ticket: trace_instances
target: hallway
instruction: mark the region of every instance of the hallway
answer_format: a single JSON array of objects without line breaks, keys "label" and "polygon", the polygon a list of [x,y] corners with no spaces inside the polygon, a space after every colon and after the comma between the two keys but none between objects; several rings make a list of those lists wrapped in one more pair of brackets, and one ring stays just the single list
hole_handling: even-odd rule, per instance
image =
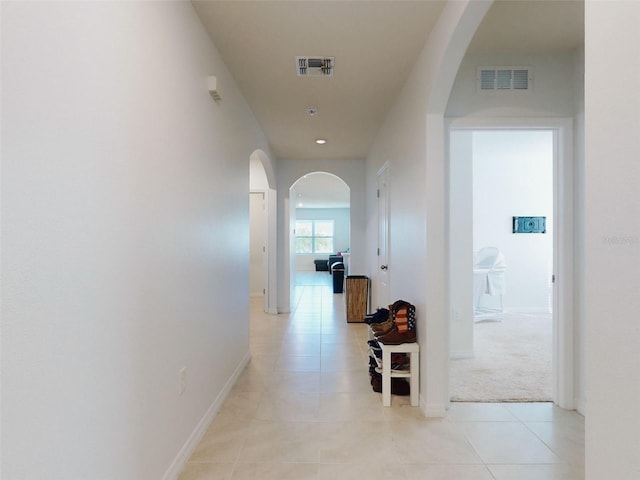
[{"label": "hallway", "polygon": [[189,461],[179,480],[241,479],[350,480],[364,477],[371,480],[382,479],[510,480],[514,479],[577,480],[584,478],[584,418],[577,413],[564,411],[548,403],[512,404],[455,403],[445,419],[424,419],[419,408],[409,406],[408,397],[393,397],[392,408],[382,408],[380,394],[373,392],[369,384],[366,345],[366,324],[346,324],[343,295],[333,294],[328,273],[318,272],[299,276],[295,294],[295,310],[289,315],[270,315],[263,313],[258,298],[251,303],[251,361]]}]

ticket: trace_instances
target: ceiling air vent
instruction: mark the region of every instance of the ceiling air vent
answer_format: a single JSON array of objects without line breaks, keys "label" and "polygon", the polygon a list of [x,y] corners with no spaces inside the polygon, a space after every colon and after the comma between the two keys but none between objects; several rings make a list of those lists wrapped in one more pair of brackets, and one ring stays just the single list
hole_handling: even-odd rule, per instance
[{"label": "ceiling air vent", "polygon": [[309,77],[314,76],[318,77],[327,76],[333,76],[333,72],[335,61],[335,57],[305,56],[295,56],[297,75],[300,76],[307,76]]},{"label": "ceiling air vent", "polygon": [[502,66],[500,67],[479,67],[477,74],[477,83],[479,91],[493,91],[497,92],[504,91],[518,91],[523,92],[531,90],[531,81],[532,79],[530,67],[516,67]]}]

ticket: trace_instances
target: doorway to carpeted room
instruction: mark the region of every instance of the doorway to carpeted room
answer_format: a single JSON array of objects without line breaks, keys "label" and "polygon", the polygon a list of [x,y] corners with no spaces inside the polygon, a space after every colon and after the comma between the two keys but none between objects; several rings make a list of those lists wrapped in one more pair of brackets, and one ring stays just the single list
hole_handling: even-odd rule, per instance
[{"label": "doorway to carpeted room", "polygon": [[450,360],[450,382],[451,400],[461,402],[543,402],[552,401],[552,314],[505,312],[502,316],[502,321],[483,321],[474,323],[474,357]]}]

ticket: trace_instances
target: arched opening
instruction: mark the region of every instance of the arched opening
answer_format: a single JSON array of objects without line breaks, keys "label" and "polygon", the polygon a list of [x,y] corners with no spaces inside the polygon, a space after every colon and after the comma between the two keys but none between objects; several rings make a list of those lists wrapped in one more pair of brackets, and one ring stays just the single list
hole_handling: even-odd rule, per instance
[{"label": "arched opening", "polygon": [[250,187],[249,191],[250,205],[250,250],[249,291],[252,298],[263,298],[263,311],[270,313],[277,313],[276,238],[276,189],[272,164],[267,154],[261,150],[255,150],[250,157]]},{"label": "arched opening", "polygon": [[290,224],[291,228],[290,241],[290,275],[292,288],[322,280],[328,281],[331,274],[330,258],[334,256],[343,256],[343,264],[348,270],[350,243],[350,188],[340,177],[326,172],[311,172],[297,179],[290,188]]}]

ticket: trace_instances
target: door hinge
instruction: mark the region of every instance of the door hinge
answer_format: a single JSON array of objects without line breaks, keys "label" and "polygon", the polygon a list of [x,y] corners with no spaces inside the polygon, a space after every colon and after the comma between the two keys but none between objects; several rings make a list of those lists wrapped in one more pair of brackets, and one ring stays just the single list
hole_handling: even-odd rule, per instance
[{"label": "door hinge", "polygon": [[266,293],[266,289],[263,289],[263,295],[267,294]]},{"label": "door hinge", "polygon": [[377,248],[377,256],[380,256],[380,248]]},{"label": "door hinge", "polygon": [[377,198],[380,198],[380,191],[381,190],[377,189],[377,194],[376,192]]},{"label": "door hinge", "polygon": [[555,274],[552,274],[552,280],[551,278],[552,283],[555,283]]}]

